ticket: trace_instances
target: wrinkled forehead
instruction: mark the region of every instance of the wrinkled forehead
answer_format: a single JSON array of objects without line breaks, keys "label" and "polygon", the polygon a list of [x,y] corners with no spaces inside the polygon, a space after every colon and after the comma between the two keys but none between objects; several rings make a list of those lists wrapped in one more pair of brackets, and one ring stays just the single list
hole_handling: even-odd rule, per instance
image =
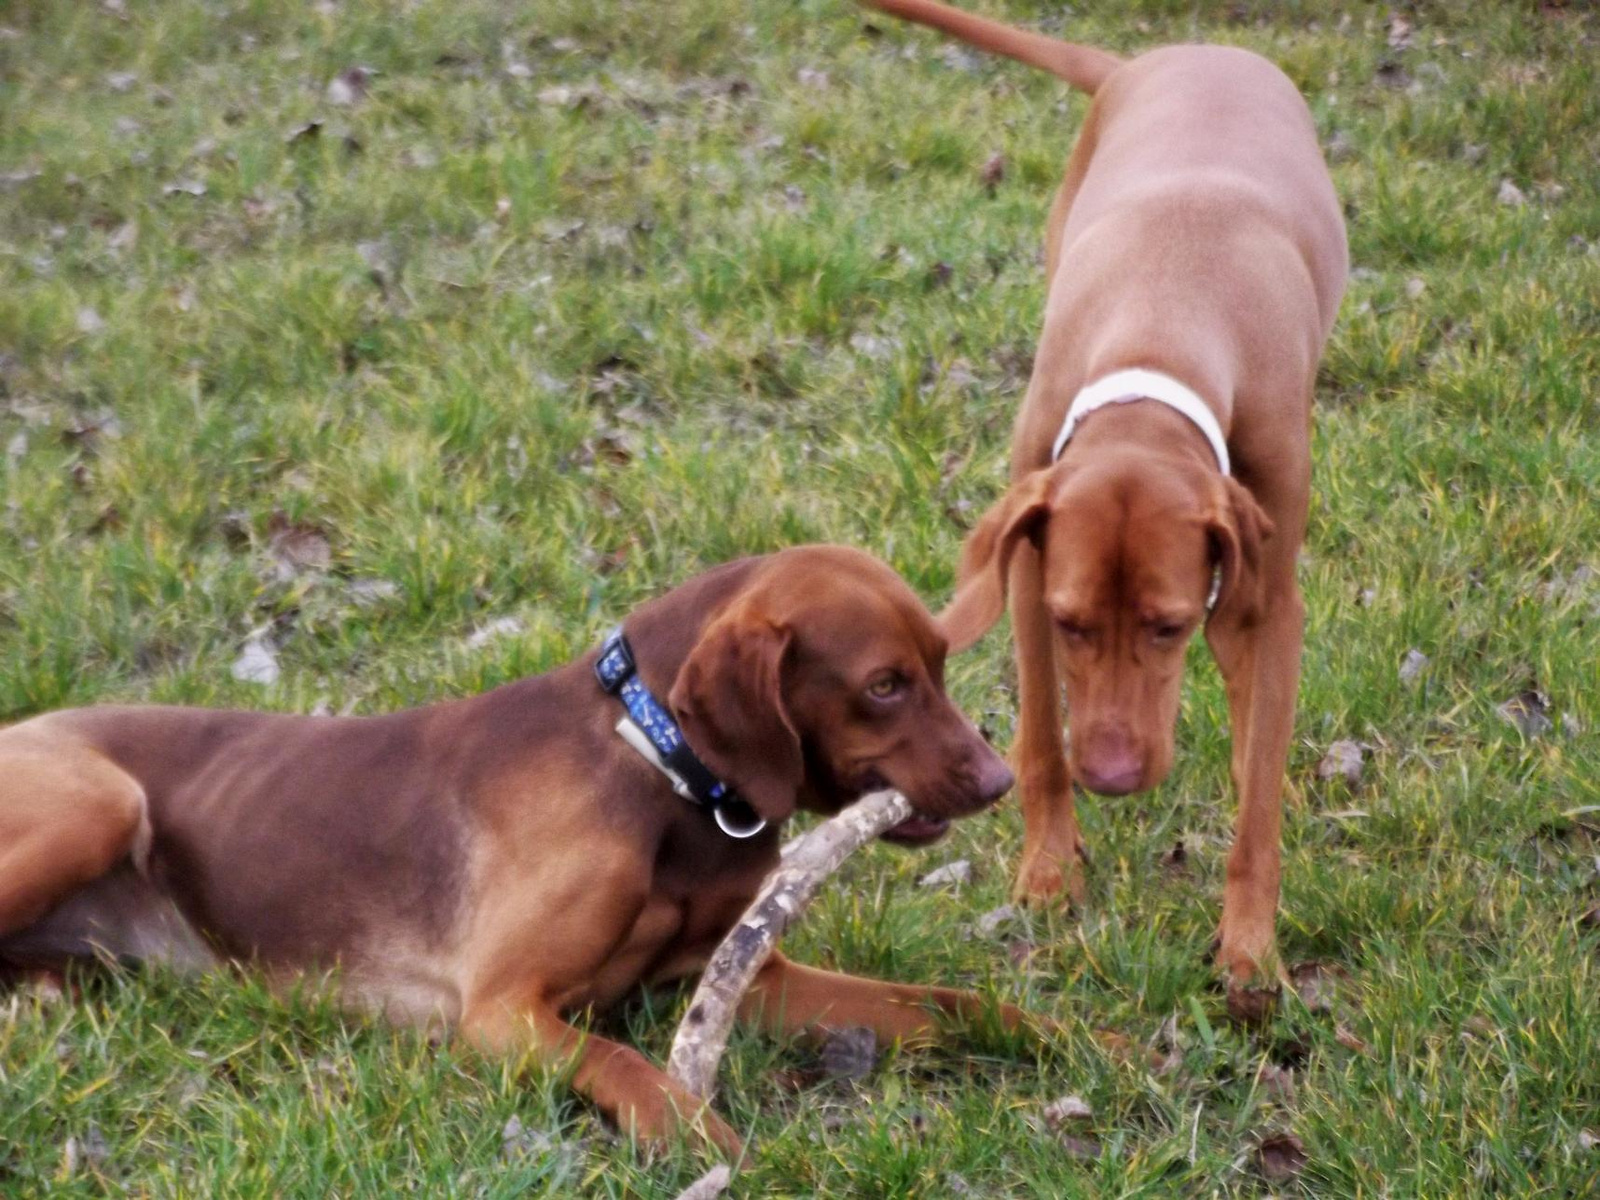
[{"label": "wrinkled forehead", "polygon": [[1069,504],[1055,508],[1047,525],[1044,540],[1045,591],[1048,605],[1057,613],[1134,606],[1171,609],[1194,601],[1196,591],[1209,588],[1212,552],[1209,534],[1199,516],[1186,504],[1142,504],[1124,501],[1101,509],[1091,517],[1081,515]]},{"label": "wrinkled forehead", "polygon": [[919,659],[931,668],[943,660],[946,643],[925,606],[905,582],[889,567],[864,554],[819,555],[798,580],[785,580],[783,606],[798,646],[806,655],[835,660],[840,667],[869,670]]}]

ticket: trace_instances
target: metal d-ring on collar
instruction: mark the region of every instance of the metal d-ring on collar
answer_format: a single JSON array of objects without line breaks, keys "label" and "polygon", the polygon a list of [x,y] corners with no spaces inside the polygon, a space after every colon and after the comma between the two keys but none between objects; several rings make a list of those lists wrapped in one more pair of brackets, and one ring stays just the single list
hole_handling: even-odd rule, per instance
[{"label": "metal d-ring on collar", "polygon": [[620,699],[628,711],[617,723],[616,732],[670,780],[677,794],[709,812],[721,832],[734,839],[746,839],[761,833],[768,825],[745,800],[719,779],[695,755],[668,709],[653,695],[638,674],[636,660],[620,626],[606,637],[594,669],[602,689]]}]

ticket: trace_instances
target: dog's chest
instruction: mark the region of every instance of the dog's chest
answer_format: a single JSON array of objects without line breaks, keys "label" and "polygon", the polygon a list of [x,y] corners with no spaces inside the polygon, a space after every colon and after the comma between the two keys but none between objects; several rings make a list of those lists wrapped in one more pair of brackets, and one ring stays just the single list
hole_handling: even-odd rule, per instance
[{"label": "dog's chest", "polygon": [[688,895],[655,895],[649,898],[617,948],[598,969],[581,1003],[604,1006],[615,1002],[637,987],[662,984],[698,972],[747,905],[752,894],[719,892]]}]

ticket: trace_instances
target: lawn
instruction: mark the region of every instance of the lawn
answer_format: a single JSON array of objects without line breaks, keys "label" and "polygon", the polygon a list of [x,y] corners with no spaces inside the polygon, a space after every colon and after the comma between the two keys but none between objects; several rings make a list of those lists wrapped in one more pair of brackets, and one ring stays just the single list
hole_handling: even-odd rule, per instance
[{"label": "lawn", "polygon": [[[475,691],[564,662],[640,601],[725,558],[818,539],[882,554],[934,605],[949,596],[962,532],[997,494],[1040,320],[1042,219],[1086,105],[1057,81],[831,0],[416,0],[297,4],[282,0],[9,0],[0,19],[0,718],[113,699],[370,713]],[[967,983],[1062,1018],[1070,1032],[1036,1051],[989,1038],[935,1053],[887,1050],[861,1079],[826,1074],[815,1048],[736,1038],[718,1103],[755,1149],[733,1186],[737,1196],[1596,1195],[1600,1178],[1600,404],[1600,16],[1586,4],[1220,0],[982,0],[985,11],[1124,52],[1191,38],[1245,45],[1278,61],[1309,97],[1349,219],[1354,275],[1318,386],[1313,514],[1301,572],[1310,614],[1286,831],[1282,949],[1308,985],[1261,1031],[1231,1027],[1206,962],[1232,817],[1222,685],[1196,644],[1171,779],[1152,795],[1082,806],[1092,858],[1087,911],[1003,914],[1021,823],[1009,802],[920,853],[876,846],[852,861],[789,942],[795,957],[900,979]],[[672,1196],[705,1167],[689,1150],[653,1159],[630,1150],[552,1074],[428,1041],[227,975],[191,981],[155,973],[87,981],[76,1004],[0,997],[0,1194]],[[999,630],[951,666],[953,693],[1004,745],[1016,704],[1007,635]],[[686,997],[678,992],[595,1020],[662,1055]],[[1108,1058],[1088,1034],[1104,1025],[1170,1052],[1158,1068]],[[1360,744],[1359,780],[1318,776],[1332,744]],[[972,864],[968,884],[920,887],[920,876],[958,858]],[[1055,1129],[1045,1106],[1072,1093],[1092,1114]]]}]

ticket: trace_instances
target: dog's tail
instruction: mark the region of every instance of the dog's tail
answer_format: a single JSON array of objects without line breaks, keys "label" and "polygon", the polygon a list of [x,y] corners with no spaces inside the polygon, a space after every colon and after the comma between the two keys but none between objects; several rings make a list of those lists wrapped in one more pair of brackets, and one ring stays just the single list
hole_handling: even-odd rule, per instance
[{"label": "dog's tail", "polygon": [[897,17],[932,27],[978,48],[1009,57],[1054,74],[1075,88],[1092,95],[1110,74],[1123,64],[1123,60],[1110,52],[1066,42],[1016,28],[959,10],[933,0],[863,0],[867,4]]}]

